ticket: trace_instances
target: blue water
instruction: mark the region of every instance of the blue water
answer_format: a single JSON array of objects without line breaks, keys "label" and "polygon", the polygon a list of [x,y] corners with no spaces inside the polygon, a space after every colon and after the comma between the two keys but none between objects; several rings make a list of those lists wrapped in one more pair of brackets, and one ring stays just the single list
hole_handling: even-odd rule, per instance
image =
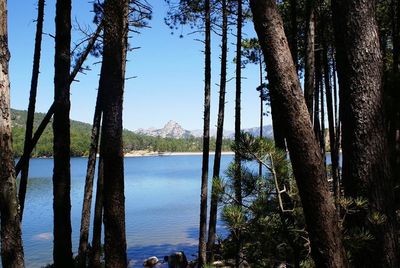
[{"label": "blue water", "polygon": [[[201,165],[201,156],[155,156],[153,157],[145,157],[125,158],[125,187],[126,209],[126,232],[128,251],[128,258],[132,267],[141,267],[144,259],[154,255],[160,258],[176,250],[184,250],[190,259],[197,251]],[[52,185],[52,179],[53,159],[32,159],[30,166],[30,176],[22,227],[26,267],[39,267],[52,262],[53,230],[53,215],[52,202],[53,198]],[[72,158],[71,163],[71,172],[72,176],[71,191],[72,208],[71,212],[72,228],[73,252],[77,254],[82,203],[87,160],[86,158]],[[233,156],[222,156],[222,170],[225,170]],[[213,161],[213,156],[210,160],[210,173]]]}]

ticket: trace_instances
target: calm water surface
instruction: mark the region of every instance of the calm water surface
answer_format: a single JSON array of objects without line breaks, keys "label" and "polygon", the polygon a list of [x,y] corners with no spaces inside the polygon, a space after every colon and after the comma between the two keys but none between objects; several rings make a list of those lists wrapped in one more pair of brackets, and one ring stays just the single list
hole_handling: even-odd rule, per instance
[{"label": "calm water surface", "polygon": [[[126,229],[128,252],[128,257],[132,267],[142,267],[142,262],[145,258],[155,255],[161,258],[174,250],[184,250],[189,257],[197,251],[199,203],[201,167],[201,156],[158,156],[150,157],[125,158]],[[52,262],[53,225],[52,192],[52,179],[53,159],[32,159],[30,166],[30,176],[23,221],[23,237],[26,263],[28,267],[39,267]],[[72,158],[71,162],[72,186],[71,191],[72,209],[71,213],[73,248],[74,256],[77,252],[84,184],[87,162],[87,158]],[[233,156],[222,156],[222,170],[225,170]],[[210,158],[210,167],[212,167],[213,157]]]}]

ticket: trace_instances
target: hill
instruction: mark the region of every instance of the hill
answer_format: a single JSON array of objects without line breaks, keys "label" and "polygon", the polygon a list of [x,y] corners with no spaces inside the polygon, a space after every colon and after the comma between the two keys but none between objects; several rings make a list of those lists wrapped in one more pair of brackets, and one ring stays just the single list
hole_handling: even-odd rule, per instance
[{"label": "hill", "polygon": [[[139,150],[144,150],[162,152],[198,152],[202,150],[202,139],[191,135],[185,132],[179,139],[173,135],[157,136],[152,136],[141,133],[136,133],[125,129],[123,132],[124,147],[124,151],[129,152]],[[90,143],[91,125],[87,123],[71,120],[71,156],[84,156],[88,155]],[[16,157],[22,155],[23,149],[27,112],[19,110],[12,109],[12,120],[13,142],[14,151]],[[53,136],[51,124],[49,124],[43,134],[33,152],[33,157],[52,156]],[[36,129],[44,117],[45,113],[35,113],[34,128]],[[225,140],[223,146],[224,151],[230,150],[230,140]],[[175,125],[171,123],[172,133],[179,133],[179,128]],[[213,151],[215,147],[215,139],[211,139],[210,144]]]}]

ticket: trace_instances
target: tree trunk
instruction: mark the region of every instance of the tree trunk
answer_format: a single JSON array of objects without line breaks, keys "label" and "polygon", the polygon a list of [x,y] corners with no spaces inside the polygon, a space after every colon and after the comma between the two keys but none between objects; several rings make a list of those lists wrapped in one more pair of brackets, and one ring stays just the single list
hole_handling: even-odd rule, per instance
[{"label": "tree trunk", "polygon": [[0,101],[0,163],[0,217],[1,227],[0,231],[1,235],[1,258],[3,267],[24,267],[24,257],[21,234],[21,228],[17,194],[16,181],[13,158],[12,143],[10,100],[9,62],[10,56],[8,48],[7,15],[7,4],[6,0],[0,0]]},{"label": "tree trunk", "polygon": [[100,77],[99,88],[102,93],[103,122],[101,132],[102,132],[100,153],[104,163],[104,188],[103,192],[105,239],[105,259],[106,267],[127,267],[125,223],[124,171],[124,159],[122,135],[122,120],[123,94],[125,78],[128,26],[128,12],[129,0],[106,0],[104,3],[104,31],[103,58]]},{"label": "tree trunk", "polygon": [[386,220],[380,225],[371,225],[367,218],[354,220],[348,224],[354,224],[360,227],[366,226],[373,234],[375,238],[373,245],[372,254],[363,254],[354,257],[354,264],[358,267],[398,267],[399,265],[393,190],[393,184],[388,156],[389,152],[383,105],[383,63],[379,43],[377,23],[375,19],[375,8],[374,1],[359,0],[355,1],[336,0],[332,2],[334,21],[339,75],[341,108],[343,113],[342,123],[343,139],[342,145],[343,151],[343,183],[346,195],[353,198],[362,197],[369,199],[369,214],[379,213]]},{"label": "tree trunk", "polygon": [[[242,31],[243,19],[242,0],[237,0],[237,20],[236,61],[236,76],[235,111],[235,143],[238,143],[240,139],[241,125],[241,70],[242,66],[241,57]],[[235,198],[239,207],[243,206],[242,205],[241,174],[241,160],[239,155],[236,151],[234,159],[235,163],[234,181]],[[239,267],[241,260],[242,255],[241,251],[242,243],[241,238],[241,234],[240,230],[236,230],[236,252],[235,267]]]},{"label": "tree trunk", "polygon": [[[221,155],[223,135],[224,116],[225,108],[226,79],[227,69],[227,51],[228,17],[227,0],[222,0],[222,17],[223,21],[222,26],[221,55],[221,59],[219,103],[216,143],[213,171],[213,178],[219,178],[220,174]],[[214,259],[214,248],[216,232],[216,227],[218,211],[218,193],[216,192],[215,185],[212,183],[210,211],[209,224],[207,246],[207,250],[208,254],[207,261],[208,263],[212,263]]]},{"label": "tree trunk", "polygon": [[272,85],[269,93],[274,97],[284,125],[287,130],[287,140],[294,173],[302,202],[306,222],[311,244],[313,258],[317,267],[347,267],[347,263],[341,233],[335,213],[335,209],[329,191],[319,147],[314,136],[309,114],[304,99],[283,28],[283,23],[274,0],[267,0],[261,1],[251,0],[251,6],[255,28],[259,38],[267,66],[268,79]]},{"label": "tree trunk", "polygon": [[330,71],[328,57],[328,50],[326,42],[324,37],[323,42],[323,62],[324,70],[325,90],[327,106],[328,121],[329,135],[329,142],[332,168],[331,169],[331,174],[333,182],[333,190],[335,201],[336,208],[339,209],[340,188],[339,179],[339,155],[336,146],[335,126],[333,105],[332,92],[330,78]]},{"label": "tree trunk", "polygon": [[[397,190],[395,192],[396,203],[400,204],[400,187],[398,187],[400,184],[400,108],[398,104],[400,101],[400,91],[398,85],[400,81],[400,74],[399,70],[400,60],[400,0],[392,0],[392,7],[394,15],[392,19],[392,28],[393,50],[393,54],[392,79],[390,86],[389,85],[390,91],[390,108],[388,112],[389,118],[389,145],[391,149],[391,162],[393,169],[393,177],[395,180]],[[397,206],[399,209],[399,205]]]},{"label": "tree trunk", "polygon": [[290,8],[291,26],[289,45],[293,60],[295,64],[296,68],[297,71],[298,69],[298,47],[297,36],[298,32],[297,19],[297,7],[296,0],[291,0],[289,1],[290,5]]},{"label": "tree trunk", "polygon": [[[260,124],[259,137],[262,138],[263,138],[263,125],[264,109],[263,110],[264,103],[263,96],[263,92],[264,91],[260,90]],[[259,70],[260,82],[260,86],[264,85],[263,84],[263,69],[262,54],[260,49],[259,51],[259,56],[258,54],[259,60]],[[259,167],[258,176],[261,177],[262,175],[263,166],[262,163],[259,163]]]},{"label": "tree trunk", "polygon": [[54,80],[55,88],[55,96],[54,94],[55,108],[53,125],[54,141],[53,147],[54,155],[53,186],[53,192],[54,198],[53,202],[54,216],[54,242],[53,255],[55,267],[72,267],[73,263],[72,259],[71,226],[71,220],[70,215],[71,211],[70,188],[70,121],[69,117],[70,105],[70,85],[69,81],[70,61],[71,23],[71,0],[58,0],[56,4],[56,13],[55,60],[54,64],[55,68],[55,76]]},{"label": "tree trunk", "polygon": [[206,0],[205,4],[205,72],[204,104],[204,115],[203,138],[203,147],[202,166],[201,189],[200,211],[199,238],[199,267],[203,267],[206,263],[206,252],[207,248],[206,245],[207,223],[207,208],[208,178],[209,156],[209,147],[210,139],[209,135],[210,127],[210,105],[211,83],[211,18],[210,1]]},{"label": "tree trunk", "polygon": [[[33,129],[34,116],[36,99],[39,71],[41,52],[42,34],[43,28],[44,12],[45,0],[38,0],[38,12],[36,33],[34,54],[32,74],[31,83],[29,103],[28,108],[27,117],[24,146],[24,154],[29,154],[30,156],[29,149],[31,144]],[[20,208],[20,216],[22,221],[25,199],[27,184],[29,169],[29,159],[22,169],[19,188],[19,195],[18,193]]]},{"label": "tree trunk", "polygon": [[98,175],[96,191],[95,207],[94,211],[93,228],[92,246],[91,253],[89,259],[89,267],[94,268],[101,268],[100,256],[101,258],[101,232],[102,228],[103,208],[103,186],[104,180],[103,173],[103,161],[101,157],[99,160]]},{"label": "tree trunk", "polygon": [[95,173],[96,161],[96,157],[98,150],[99,137],[102,112],[101,103],[101,92],[99,89],[98,92],[95,110],[91,135],[91,139],[90,150],[88,159],[87,172],[86,176],[84,196],[82,212],[80,233],[79,250],[78,256],[79,256],[78,262],[80,267],[86,267],[86,260],[88,245],[88,240],[90,220],[93,186],[93,181]]},{"label": "tree trunk", "polygon": [[314,131],[317,141],[321,146],[321,137],[320,116],[320,109],[319,111],[320,103],[319,97],[320,95],[320,89],[321,79],[321,71],[320,73],[321,67],[319,53],[315,53],[316,58],[315,63],[315,67],[314,71],[315,73],[314,104],[314,108],[313,113],[314,111],[313,121]]},{"label": "tree trunk", "polygon": [[314,62],[315,62],[314,46],[315,40],[315,25],[314,4],[314,0],[306,0],[306,14],[307,18],[306,27],[306,48],[304,78],[304,94],[310,117],[312,122],[313,114],[313,96],[315,88],[314,76],[315,72]]},{"label": "tree trunk", "polygon": [[324,91],[324,87],[322,81],[322,70],[320,69],[321,82],[320,86],[321,102],[321,134],[320,139],[321,149],[324,165],[326,169],[326,152],[325,133],[325,108]]}]

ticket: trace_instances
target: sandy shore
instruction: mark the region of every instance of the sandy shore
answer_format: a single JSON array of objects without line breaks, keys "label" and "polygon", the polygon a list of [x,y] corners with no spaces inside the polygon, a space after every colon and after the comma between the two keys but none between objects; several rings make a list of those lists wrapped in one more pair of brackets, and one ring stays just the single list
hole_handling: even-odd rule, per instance
[{"label": "sandy shore", "polygon": [[[185,156],[202,155],[202,152],[156,152],[148,151],[142,150],[144,151],[132,151],[130,152],[125,154],[125,157],[135,157],[154,156]],[[222,155],[232,155],[235,153],[233,152],[222,152]],[[210,155],[216,154],[214,152],[210,152]]]}]

